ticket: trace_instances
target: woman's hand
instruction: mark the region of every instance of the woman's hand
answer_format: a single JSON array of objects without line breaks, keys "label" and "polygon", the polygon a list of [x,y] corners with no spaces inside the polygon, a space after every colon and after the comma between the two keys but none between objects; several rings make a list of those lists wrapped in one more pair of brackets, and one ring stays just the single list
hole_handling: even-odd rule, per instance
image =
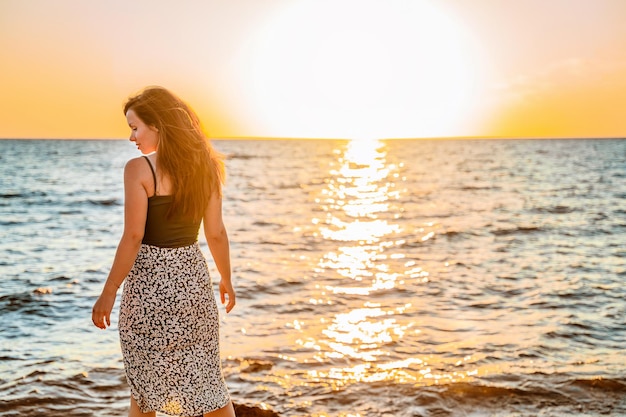
[{"label": "woman's hand", "polygon": [[228,299],[228,303],[226,305],[226,312],[229,313],[234,307],[236,303],[236,299],[235,292],[232,285],[230,281],[226,282],[223,278],[220,282],[219,286],[221,303],[224,304],[226,303],[226,295]]},{"label": "woman's hand", "polygon": [[98,299],[94,305],[92,311],[92,321],[96,327],[101,329],[105,329],[111,324],[110,317],[116,297],[116,293],[103,292]]}]

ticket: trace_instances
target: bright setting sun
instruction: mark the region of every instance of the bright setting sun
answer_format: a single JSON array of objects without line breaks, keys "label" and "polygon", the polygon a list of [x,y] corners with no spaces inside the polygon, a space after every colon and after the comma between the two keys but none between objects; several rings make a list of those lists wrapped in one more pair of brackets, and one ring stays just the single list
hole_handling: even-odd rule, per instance
[{"label": "bright setting sun", "polygon": [[285,137],[296,130],[306,137],[330,137],[361,138],[458,135],[469,127],[473,117],[472,104],[484,86],[482,64],[479,50],[460,24],[431,2],[417,0],[409,2],[381,2],[375,1],[323,2],[311,1],[295,2],[286,7],[257,32],[245,55],[246,62],[240,62],[240,77],[251,94],[249,110],[267,125],[267,129]]}]

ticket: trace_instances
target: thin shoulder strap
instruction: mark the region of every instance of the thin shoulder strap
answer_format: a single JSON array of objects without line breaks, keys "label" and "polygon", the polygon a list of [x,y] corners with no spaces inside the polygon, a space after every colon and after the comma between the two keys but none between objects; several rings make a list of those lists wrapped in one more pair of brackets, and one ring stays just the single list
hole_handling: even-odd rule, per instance
[{"label": "thin shoulder strap", "polygon": [[143,156],[148,163],[149,166],[152,173],[154,183],[155,191],[154,195],[157,195],[157,181],[155,171],[151,161],[150,160],[147,156]]}]

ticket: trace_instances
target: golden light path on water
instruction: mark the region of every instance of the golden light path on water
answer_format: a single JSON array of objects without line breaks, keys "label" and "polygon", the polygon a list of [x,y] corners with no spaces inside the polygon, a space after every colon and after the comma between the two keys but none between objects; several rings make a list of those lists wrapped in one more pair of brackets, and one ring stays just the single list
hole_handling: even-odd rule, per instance
[{"label": "golden light path on water", "polygon": [[[435,371],[418,353],[402,347],[404,341],[414,340],[422,332],[407,312],[415,309],[414,300],[400,295],[408,280],[425,286],[429,280],[429,273],[421,268],[415,260],[401,250],[407,232],[401,228],[399,218],[403,215],[399,200],[407,190],[402,188],[405,179],[401,175],[403,163],[387,163],[384,142],[373,140],[349,142],[344,150],[336,150],[338,165],[331,169],[326,187],[315,201],[320,206],[322,215],[312,219],[319,237],[337,244],[336,249],[328,251],[319,261],[316,272],[320,278],[316,288],[320,297],[309,300],[312,305],[345,305],[345,310],[320,318],[319,326],[307,324],[306,330],[296,320],[293,327],[304,331],[296,342],[301,347],[315,351],[314,360],[320,363],[343,363],[347,365],[308,371],[308,379],[313,383],[327,383],[336,388],[357,382],[413,383],[427,385],[463,380],[474,375],[476,371],[451,372]],[[428,232],[420,239],[424,241],[432,238],[433,233]],[[383,298],[374,296],[386,292],[391,295]],[[334,276],[332,281],[324,278]]]},{"label": "golden light path on water", "polygon": [[[384,154],[381,150],[383,143],[376,141],[351,141],[340,159],[341,167],[330,172],[332,178],[323,194],[325,198],[321,203],[327,215],[326,220],[314,219],[314,223],[320,223],[320,234],[325,239],[344,243],[336,252],[328,252],[320,265],[324,268],[335,269],[341,276],[359,281],[366,277],[374,275],[375,279],[370,287],[328,287],[327,290],[337,293],[368,295],[372,290],[393,288],[398,274],[387,271],[385,265],[373,262],[380,259],[381,249],[394,243],[383,239],[394,232],[400,232],[399,226],[379,217],[379,213],[389,212],[389,200],[398,198],[398,191],[394,189],[394,183],[386,181],[391,169],[385,165]],[[347,219],[340,219],[335,212],[342,212]],[[379,269],[375,273],[372,269]]]}]

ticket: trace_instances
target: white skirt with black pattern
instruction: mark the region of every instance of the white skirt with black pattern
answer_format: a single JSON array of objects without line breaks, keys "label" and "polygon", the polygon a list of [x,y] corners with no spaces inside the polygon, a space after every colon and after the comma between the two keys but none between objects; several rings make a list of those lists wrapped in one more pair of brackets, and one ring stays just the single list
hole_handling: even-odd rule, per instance
[{"label": "white skirt with black pattern", "polygon": [[142,244],[132,269],[125,280],[120,310],[119,327],[120,340],[127,379],[132,395],[143,412],[156,411],[170,415],[197,416],[224,407],[230,399],[222,373],[219,346],[219,320],[216,302],[206,261],[197,243],[179,248],[164,248]]}]

